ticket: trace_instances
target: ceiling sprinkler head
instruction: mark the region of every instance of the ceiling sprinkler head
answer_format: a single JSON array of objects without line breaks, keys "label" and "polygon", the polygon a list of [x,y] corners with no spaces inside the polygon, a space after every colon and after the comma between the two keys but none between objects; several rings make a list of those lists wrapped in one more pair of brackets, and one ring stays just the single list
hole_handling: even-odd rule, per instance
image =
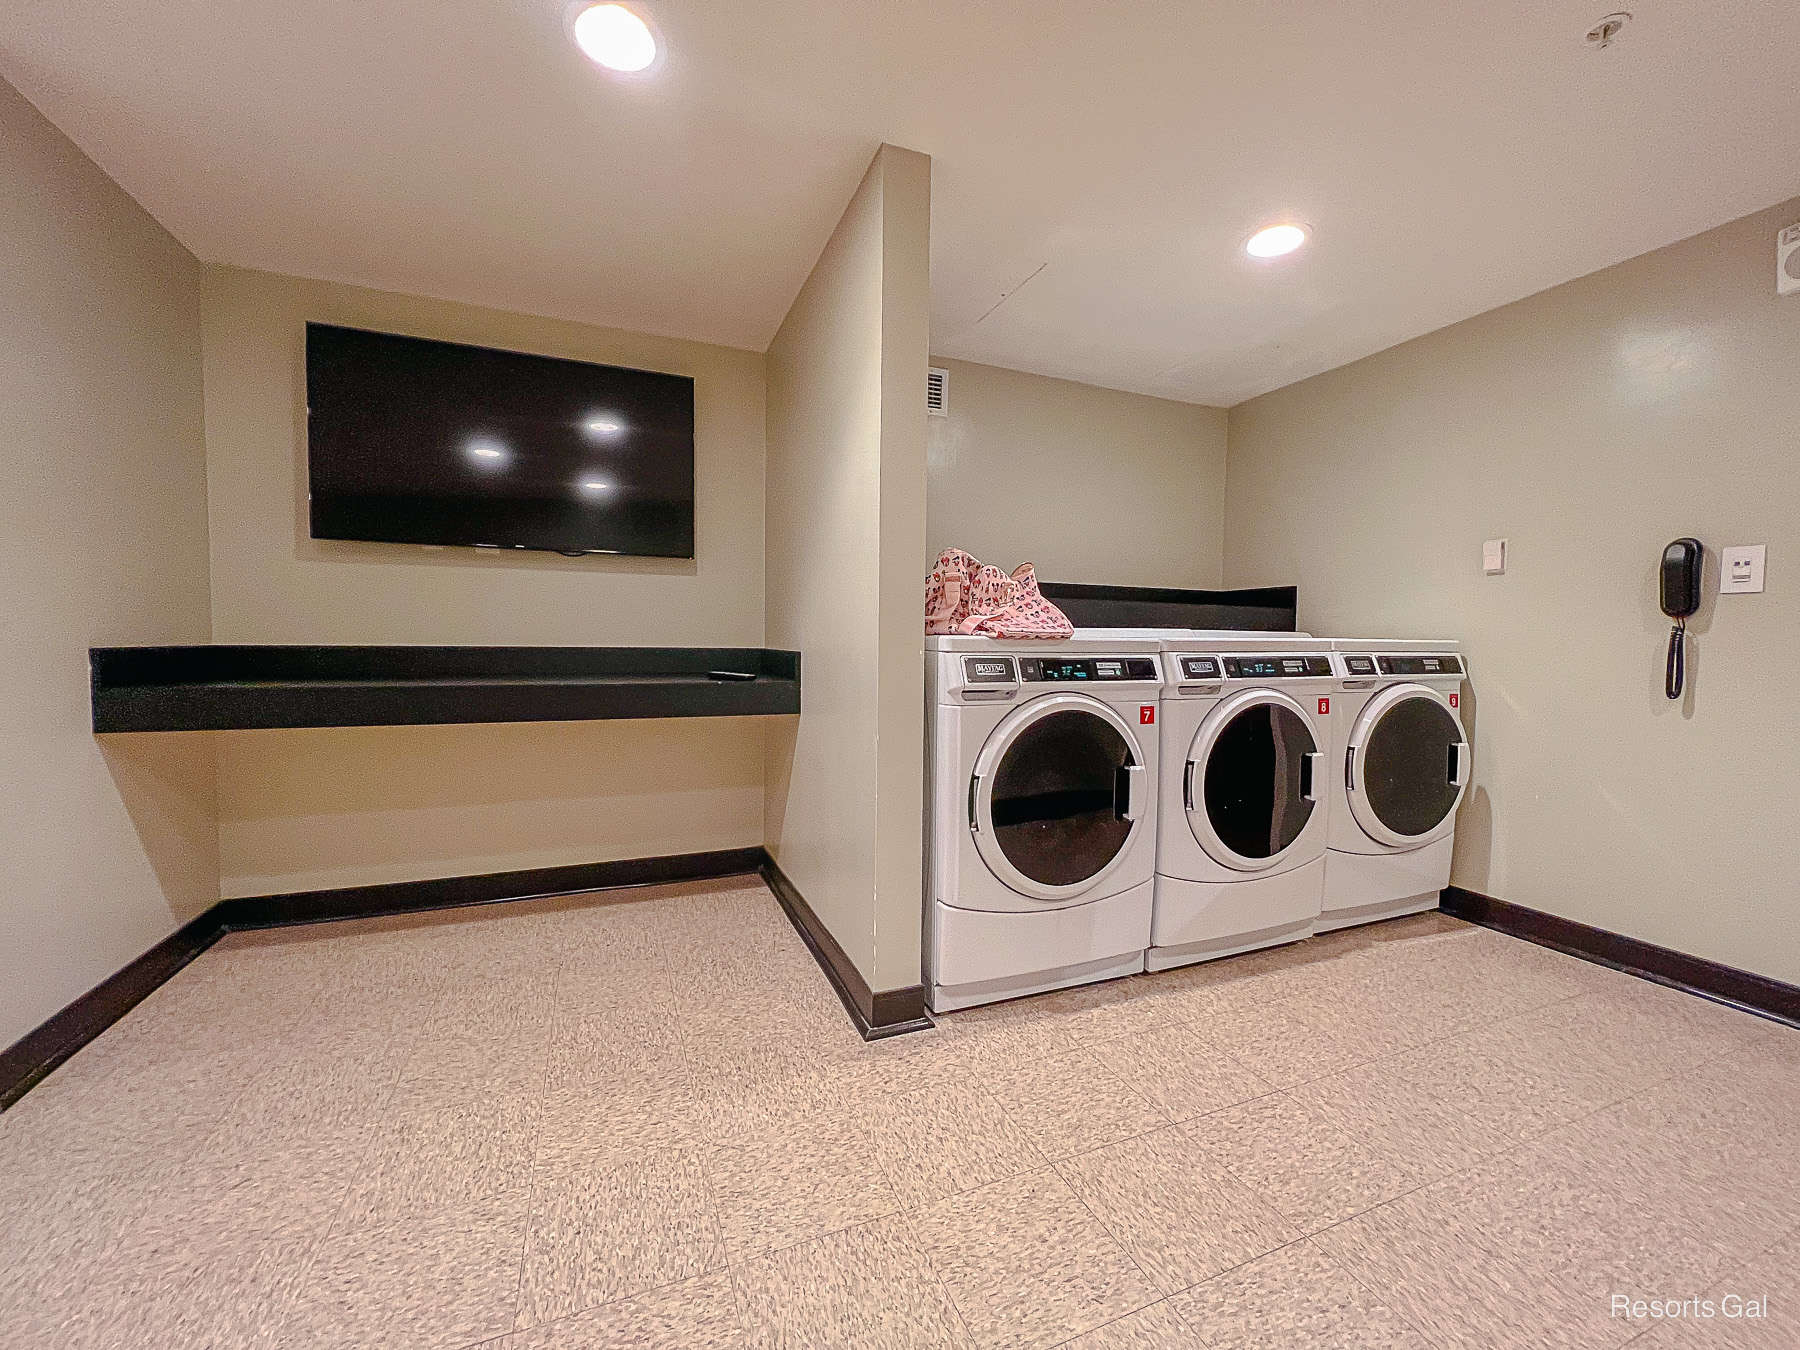
[{"label": "ceiling sprinkler head", "polygon": [[1618,38],[1626,24],[1633,18],[1631,12],[1619,11],[1606,15],[1585,34],[1585,41],[1596,50],[1604,50]]}]

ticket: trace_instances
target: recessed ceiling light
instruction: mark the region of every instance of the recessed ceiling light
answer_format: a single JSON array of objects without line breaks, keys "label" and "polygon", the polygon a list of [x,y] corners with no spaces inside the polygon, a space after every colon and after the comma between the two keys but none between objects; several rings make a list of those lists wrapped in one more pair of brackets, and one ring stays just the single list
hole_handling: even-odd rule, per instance
[{"label": "recessed ceiling light", "polygon": [[656,39],[645,21],[625,6],[614,3],[593,4],[580,12],[573,21],[572,32],[576,43],[591,60],[610,70],[623,73],[641,72],[653,64],[657,56]]},{"label": "recessed ceiling light", "polygon": [[465,448],[468,455],[486,467],[499,467],[508,457],[508,451],[504,444],[494,439],[482,437],[470,440]]},{"label": "recessed ceiling light", "polygon": [[613,438],[624,432],[626,428],[624,421],[619,417],[608,415],[597,415],[586,420],[583,424],[585,430],[592,435],[603,438]]},{"label": "recessed ceiling light", "polygon": [[1299,225],[1287,223],[1269,226],[1257,232],[1244,245],[1245,251],[1253,257],[1262,258],[1278,257],[1292,252],[1300,247],[1307,239],[1307,231]]},{"label": "recessed ceiling light", "polygon": [[581,481],[580,487],[583,492],[591,494],[600,494],[612,491],[615,485],[610,481],[602,479],[591,479]]}]

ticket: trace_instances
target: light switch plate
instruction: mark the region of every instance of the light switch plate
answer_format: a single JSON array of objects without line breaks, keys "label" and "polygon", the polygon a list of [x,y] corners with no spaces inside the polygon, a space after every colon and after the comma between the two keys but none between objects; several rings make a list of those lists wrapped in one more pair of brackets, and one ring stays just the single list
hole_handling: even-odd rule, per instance
[{"label": "light switch plate", "polygon": [[1507,539],[1501,538],[1484,541],[1482,556],[1484,573],[1490,575],[1499,575],[1505,572],[1506,563]]},{"label": "light switch plate", "polygon": [[1766,545],[1749,546],[1730,546],[1721,550],[1720,595],[1763,593],[1766,556]]}]

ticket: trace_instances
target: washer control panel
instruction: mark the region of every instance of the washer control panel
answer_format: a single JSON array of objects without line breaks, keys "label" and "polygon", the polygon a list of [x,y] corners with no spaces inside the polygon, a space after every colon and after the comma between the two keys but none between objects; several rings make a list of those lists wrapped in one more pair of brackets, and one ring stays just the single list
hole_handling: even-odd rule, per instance
[{"label": "washer control panel", "polygon": [[1333,669],[1328,655],[1288,655],[1278,654],[1243,656],[1225,656],[1221,659],[1226,679],[1285,679],[1330,676]]},{"label": "washer control panel", "polygon": [[1221,677],[1220,657],[1215,656],[1179,656],[1178,661],[1182,679],[1197,681],[1218,681]]},{"label": "washer control panel", "polygon": [[[1459,658],[1453,655],[1383,655],[1376,658],[1377,668],[1384,675],[1418,676],[1460,674],[1463,668]],[[1349,658],[1346,663],[1348,669],[1350,661],[1358,658]],[[1351,668],[1351,674],[1361,673]]]},{"label": "washer control panel", "polygon": [[1021,680],[1028,683],[1086,683],[1116,681],[1153,681],[1158,679],[1155,659],[1149,656],[1111,657],[1088,657],[1020,658],[1018,662]]}]

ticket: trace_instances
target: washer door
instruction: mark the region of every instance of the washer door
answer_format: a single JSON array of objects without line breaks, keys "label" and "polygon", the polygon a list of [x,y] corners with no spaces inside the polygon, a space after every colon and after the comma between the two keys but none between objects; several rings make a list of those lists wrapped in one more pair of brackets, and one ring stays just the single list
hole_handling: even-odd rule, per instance
[{"label": "washer door", "polygon": [[1297,701],[1276,689],[1251,689],[1226,699],[1201,722],[1183,770],[1184,800],[1188,822],[1197,842],[1215,860],[1236,870],[1256,873],[1276,866],[1292,849],[1312,819],[1323,784],[1322,754],[1310,719]]},{"label": "washer door", "polygon": [[1108,706],[1084,695],[1067,693],[1038,698],[1018,709],[997,726],[976,758],[970,785],[970,825],[981,858],[1000,881],[1021,894],[1050,902],[1081,896],[1116,865],[1142,826],[1147,785],[1143,756],[1130,726]]},{"label": "washer door", "polygon": [[1422,684],[1405,684],[1382,690],[1369,701],[1354,726],[1346,744],[1346,783],[1352,815],[1373,840],[1396,847],[1411,847],[1430,842],[1454,829],[1453,816],[1466,788],[1471,752],[1457,717],[1442,694]]}]

